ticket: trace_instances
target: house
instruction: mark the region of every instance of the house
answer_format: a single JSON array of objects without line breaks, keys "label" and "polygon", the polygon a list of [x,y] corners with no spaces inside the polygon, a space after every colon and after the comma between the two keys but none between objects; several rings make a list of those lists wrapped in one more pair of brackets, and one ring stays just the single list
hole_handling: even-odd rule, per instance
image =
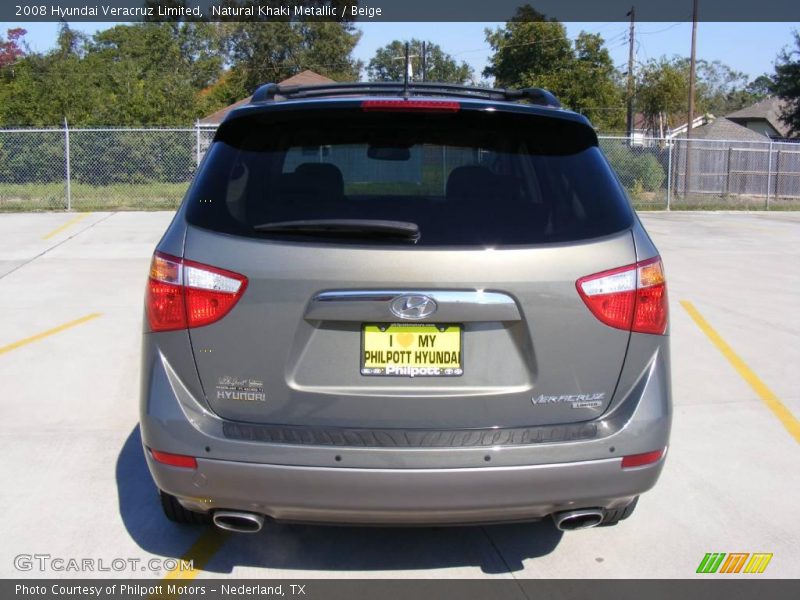
[{"label": "house", "polygon": [[786,104],[782,99],[775,97],[770,97],[747,107],[726,115],[727,119],[739,125],[772,139],[790,138],[790,126],[781,119],[781,114]]},{"label": "house", "polygon": [[[286,86],[319,85],[324,84],[335,83],[334,80],[310,70],[305,70],[299,73],[279,82],[279,85]],[[251,95],[228,106],[218,110],[204,117],[198,121],[198,126],[202,128],[216,128],[223,120],[228,113],[233,110],[250,102]]]},{"label": "house", "polygon": [[[720,117],[699,126],[693,127],[691,137],[696,140],[711,140],[749,142],[765,142],[769,140],[760,133],[736,123],[729,119],[724,117]],[[686,128],[685,124],[677,137],[682,138],[686,138]]]},{"label": "house", "polygon": [[[652,146],[659,140],[663,139],[668,140],[684,135],[687,129],[687,123],[685,122],[678,126],[671,129],[667,126],[665,117],[661,119],[661,131],[654,130],[650,127],[644,114],[640,113],[634,113],[634,125],[631,144],[635,146]],[[694,118],[692,126],[694,130],[711,122],[715,119],[714,115],[709,114],[705,114]]]}]

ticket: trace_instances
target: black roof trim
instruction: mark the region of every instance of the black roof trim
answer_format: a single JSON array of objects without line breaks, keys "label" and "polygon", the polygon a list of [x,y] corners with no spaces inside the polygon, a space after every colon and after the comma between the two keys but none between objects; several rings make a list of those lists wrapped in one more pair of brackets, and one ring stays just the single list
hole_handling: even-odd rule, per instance
[{"label": "black roof trim", "polygon": [[407,87],[403,83],[385,82],[354,83],[338,83],[304,86],[281,86],[275,83],[268,83],[259,87],[252,96],[251,104],[260,104],[286,99],[316,98],[346,95],[375,95],[407,97],[414,96],[433,96],[456,97],[506,101],[527,100],[533,104],[557,108],[562,107],[556,96],[547,90],[540,88],[506,89],[500,88],[487,88],[435,82],[410,82]]}]

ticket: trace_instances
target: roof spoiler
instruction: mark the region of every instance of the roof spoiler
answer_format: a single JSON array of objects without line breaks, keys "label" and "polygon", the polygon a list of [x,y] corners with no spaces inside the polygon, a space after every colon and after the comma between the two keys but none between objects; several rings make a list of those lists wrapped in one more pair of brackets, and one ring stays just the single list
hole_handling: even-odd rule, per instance
[{"label": "roof spoiler", "polygon": [[507,101],[526,100],[533,104],[555,108],[560,108],[561,104],[556,96],[546,89],[540,88],[507,89],[499,88],[487,88],[454,84],[429,82],[419,82],[409,83],[407,87],[402,83],[388,82],[356,82],[352,83],[337,83],[303,86],[284,86],[274,83],[267,83],[257,88],[252,97],[251,104],[265,103],[285,99],[295,99],[355,95],[371,95],[408,97],[413,96],[444,96]]}]

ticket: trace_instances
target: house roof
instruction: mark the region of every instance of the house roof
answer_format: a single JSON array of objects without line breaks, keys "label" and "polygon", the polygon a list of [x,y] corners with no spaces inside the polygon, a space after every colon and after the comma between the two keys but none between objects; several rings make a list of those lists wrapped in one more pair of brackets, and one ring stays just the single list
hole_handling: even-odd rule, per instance
[{"label": "house roof", "polygon": [[743,124],[749,121],[763,120],[768,122],[777,133],[782,137],[788,137],[790,132],[790,127],[781,118],[781,113],[785,105],[784,101],[777,97],[770,97],[744,108],[729,114],[725,116],[734,122]]},{"label": "house roof", "polygon": [[[720,117],[706,124],[692,129],[692,139],[698,139],[744,141],[764,142],[769,140],[767,137],[723,117]],[[686,133],[684,130],[678,137],[682,138],[686,138]]]},{"label": "house roof", "polygon": [[[330,83],[334,83],[334,80],[310,70],[305,70],[299,73],[279,82],[279,85],[286,86],[292,86],[315,85]],[[219,125],[227,115],[231,111],[249,103],[252,96],[249,96],[204,117],[199,120],[199,125],[214,126]]]}]

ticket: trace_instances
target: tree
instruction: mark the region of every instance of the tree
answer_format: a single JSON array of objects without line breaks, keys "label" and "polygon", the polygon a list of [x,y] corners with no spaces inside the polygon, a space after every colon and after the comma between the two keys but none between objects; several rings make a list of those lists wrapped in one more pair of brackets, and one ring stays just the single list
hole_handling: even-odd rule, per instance
[{"label": "tree", "polygon": [[573,65],[574,57],[571,42],[567,37],[565,27],[559,22],[548,19],[527,5],[518,9],[517,14],[504,26],[494,30],[486,29],[485,36],[494,53],[483,73],[484,77],[493,77],[498,87],[544,87],[558,94],[566,75]]},{"label": "tree", "polygon": [[[727,65],[718,61],[712,61],[698,60],[697,65],[697,99],[700,110],[719,116],[723,116],[759,101],[768,96],[772,83],[768,77],[761,76],[751,83],[746,74],[736,71]],[[689,68],[688,61],[684,61],[687,74]]]},{"label": "tree", "polygon": [[[685,124],[687,116],[687,104],[690,61],[683,57],[674,56],[670,59],[663,57],[651,60],[640,68],[638,73],[635,100],[636,109],[644,116],[646,129],[658,136],[663,136],[667,129]],[[746,75],[719,61],[697,60],[696,106],[699,113],[710,113],[717,117],[726,115],[758,101],[769,95],[772,84],[768,77],[762,76],[750,83]]]},{"label": "tree", "polygon": [[670,60],[663,57],[659,59],[652,59],[640,69],[637,75],[635,102],[636,109],[643,115],[646,129],[659,137],[663,136],[667,129],[680,125],[680,118],[685,122],[686,108],[688,93],[688,72],[682,59],[676,59]]},{"label": "tree", "polygon": [[785,102],[781,115],[782,120],[789,126],[791,135],[800,135],[800,32],[796,31],[793,34],[796,48],[792,49],[784,48],[778,56],[775,67],[774,86],[775,94]]},{"label": "tree", "polygon": [[603,37],[581,31],[574,43],[575,57],[571,71],[571,76],[565,78],[562,85],[564,99],[572,109],[582,113],[590,119],[597,128],[604,130],[620,130],[624,127],[625,113],[623,87],[618,73],[614,66],[608,51],[604,46]]},{"label": "tree", "polygon": [[[464,84],[472,82],[474,73],[471,67],[465,62],[458,63],[451,55],[443,51],[440,46],[429,41],[425,42],[426,54],[424,80],[431,81]],[[367,67],[368,76],[370,81],[381,81],[385,82],[402,81],[405,75],[405,42],[396,40],[377,50]],[[413,76],[414,80],[422,80],[422,41],[413,38],[409,43],[409,53]]]},{"label": "tree", "polygon": [[186,125],[199,116],[198,91],[219,78],[223,58],[216,46],[213,23],[161,23],[147,22],[116,26],[98,33],[91,39],[63,23],[60,27],[56,48],[44,54],[29,54],[16,62],[13,75],[6,75],[0,88],[0,120],[4,123],[19,125],[50,126],[62,123],[64,118],[75,126],[132,125]]},{"label": "tree", "polygon": [[757,101],[770,96],[774,93],[774,82],[771,76],[766,74],[762,74],[748,84],[745,88],[747,92],[755,97]]},{"label": "tree", "polygon": [[103,74],[102,88],[107,99],[99,108],[95,119],[105,124],[131,125],[135,124],[168,125],[191,122],[196,116],[195,103],[197,91],[194,86],[190,57],[185,54],[171,23],[146,23],[121,25],[102,31],[95,35],[94,47],[87,57],[87,62],[95,72]]},{"label": "tree", "polygon": [[228,61],[232,66],[227,82],[231,89],[230,95],[239,99],[251,92],[262,83],[280,81],[304,70],[309,69],[336,80],[353,80],[358,78],[362,65],[351,56],[361,34],[351,22],[304,21],[298,22],[274,21],[269,23],[225,23],[223,35]]},{"label": "tree", "polygon": [[26,35],[27,31],[22,28],[7,29],[6,40],[0,34],[0,69],[11,65],[24,56],[25,52],[24,43],[22,38]]},{"label": "tree", "polygon": [[625,109],[619,77],[601,36],[582,32],[573,43],[567,36],[566,28],[560,23],[545,16],[526,5],[518,10],[514,18],[502,27],[494,30],[486,30],[486,39],[493,51],[489,65],[483,72],[484,77],[494,77],[497,87],[543,87],[555,93],[566,107],[586,114],[598,128],[608,130],[621,128],[624,121]]},{"label": "tree", "polygon": [[6,124],[28,126],[49,126],[61,124],[65,118],[77,125],[89,124],[91,117],[101,99],[99,84],[100,73],[90,70],[84,59],[89,41],[85,35],[71,29],[65,22],[59,28],[56,47],[45,55],[31,53],[16,62],[13,71],[0,87],[0,120]]}]

